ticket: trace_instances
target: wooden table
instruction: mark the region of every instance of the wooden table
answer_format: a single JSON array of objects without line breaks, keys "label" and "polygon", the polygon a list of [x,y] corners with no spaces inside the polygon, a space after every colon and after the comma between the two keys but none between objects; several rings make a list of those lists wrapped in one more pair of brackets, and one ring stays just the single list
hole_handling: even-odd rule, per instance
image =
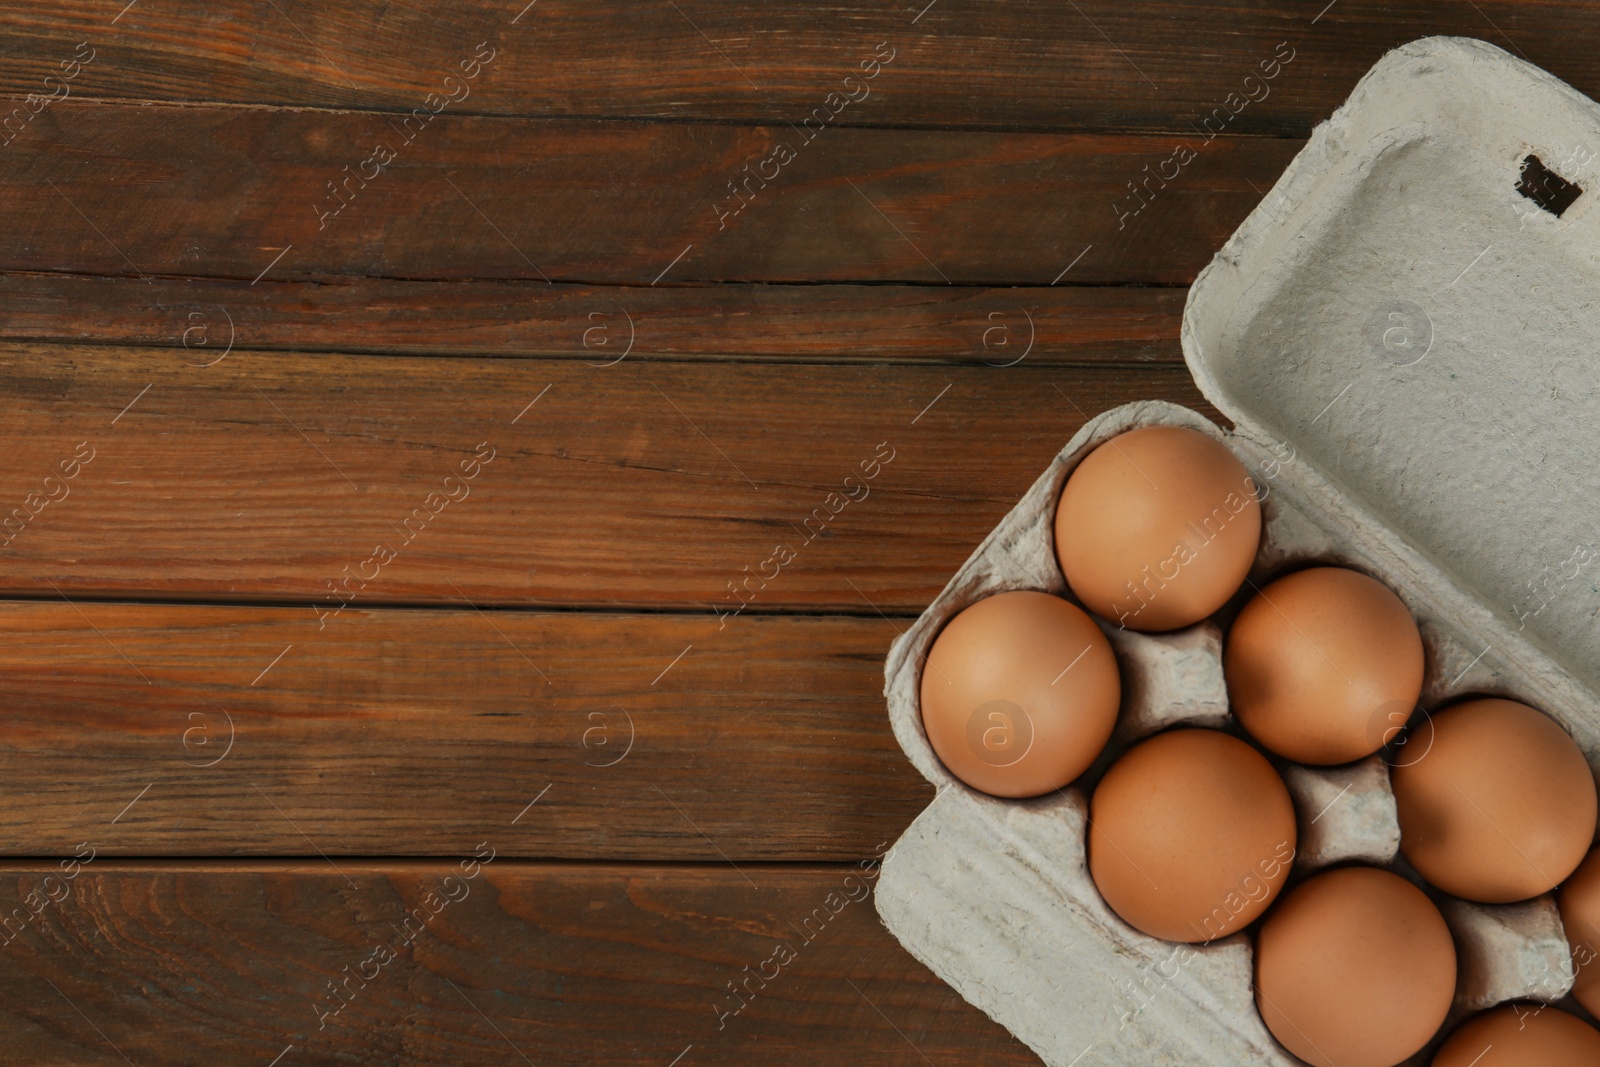
[{"label": "wooden table", "polygon": [[[8,1064],[1028,1064],[1033,1055],[903,952],[853,888],[932,795],[892,741],[880,695],[884,651],[1087,416],[1131,399],[1158,396],[1203,409],[1177,343],[1185,286],[1384,50],[1427,33],[1476,35],[1521,54],[1593,95],[1600,90],[1600,4],[1469,2],[1147,3],[939,0],[932,3],[510,2],[59,0],[11,7],[0,22],[0,70],[12,115],[0,125],[0,369],[2,678],[0,1060]],[[794,956],[776,979],[750,981],[783,943]]]}]

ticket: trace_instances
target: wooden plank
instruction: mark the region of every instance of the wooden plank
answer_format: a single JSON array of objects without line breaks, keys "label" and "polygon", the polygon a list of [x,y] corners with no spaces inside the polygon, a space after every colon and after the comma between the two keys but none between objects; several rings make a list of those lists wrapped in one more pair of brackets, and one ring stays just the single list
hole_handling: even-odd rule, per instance
[{"label": "wooden plank", "polygon": [[551,285],[541,282],[465,282],[449,284],[374,278],[327,283],[160,277],[143,286],[110,276],[0,273],[0,339],[184,347],[191,362],[202,363],[237,349],[566,358],[597,364],[621,360],[923,361],[990,364],[1180,363],[1179,328],[1186,290],[1170,288],[1052,287],[989,289],[946,286],[750,285],[636,287]]},{"label": "wooden plank", "polygon": [[924,606],[1088,416],[1124,402],[1157,397],[1207,409],[1182,367],[811,365],[623,363],[599,369],[573,360],[446,359],[235,352],[209,368],[192,365],[193,350],[16,344],[0,350],[0,411],[13,444],[0,478],[0,595],[130,596],[337,603],[487,603],[713,611],[838,609],[914,613]]},{"label": "wooden plank", "polygon": [[874,877],[859,866],[714,869],[518,865],[501,857],[481,864],[502,835],[488,827],[453,862],[304,864],[124,863],[98,857],[65,882],[57,863],[7,865],[0,890],[9,911],[35,892],[59,896],[13,936],[0,977],[0,1026],[8,1063],[216,1065],[230,1063],[308,1067],[384,1063],[412,1067],[486,1065],[656,1065],[869,1063],[910,1067],[1038,1064],[1032,1054],[900,949],[880,923],[868,894]]},{"label": "wooden plank", "polygon": [[[456,95],[455,108],[495,114],[797,121],[844,89],[859,99],[839,107],[838,123],[878,125],[1159,130],[1188,134],[1232,94],[1257,96],[1227,123],[1236,132],[1303,135],[1342,101],[1361,74],[1388,49],[1431,33],[1479,37],[1526,57],[1592,95],[1600,95],[1600,57],[1588,44],[1600,31],[1600,4],[1531,5],[1514,0],[1303,3],[1081,0],[1066,7],[1052,0],[943,0],[895,5],[856,0],[817,5],[798,0],[752,5],[723,0],[643,5],[622,0],[545,0],[519,17],[523,4],[466,0],[444,10],[420,0],[357,0],[334,7],[303,0],[139,3],[119,16],[120,3],[35,1],[10,6],[0,40],[0,87],[11,94],[62,92],[41,81],[87,39],[97,56],[67,88],[78,95],[411,110],[433,92]],[[470,82],[458,77],[481,41],[493,42],[497,57]],[[882,43],[891,59],[871,81],[845,85]],[[1289,65],[1273,68],[1275,55],[1293,55]]]},{"label": "wooden plank", "polygon": [[806,282],[851,281],[1017,285],[1132,283],[1186,285],[1274,182],[1301,143],[1291,140],[1218,136],[1179,169],[1173,137],[830,129],[807,142],[798,128],[441,116],[408,129],[386,114],[103,104],[68,99],[45,111],[7,147],[1,195],[0,270],[314,280],[330,274],[441,279],[521,279],[643,285],[720,281]]},{"label": "wooden plank", "polygon": [[0,604],[0,673],[7,679],[6,740],[0,751],[0,855],[49,855],[64,839],[94,838],[108,855],[450,855],[492,828],[503,853],[528,857],[697,860],[848,859],[896,837],[932,797],[932,788],[910,767],[891,734],[882,699],[882,661],[901,623],[878,619],[742,616],[720,625],[716,618],[458,611],[349,611],[321,619],[312,609],[58,602]]}]

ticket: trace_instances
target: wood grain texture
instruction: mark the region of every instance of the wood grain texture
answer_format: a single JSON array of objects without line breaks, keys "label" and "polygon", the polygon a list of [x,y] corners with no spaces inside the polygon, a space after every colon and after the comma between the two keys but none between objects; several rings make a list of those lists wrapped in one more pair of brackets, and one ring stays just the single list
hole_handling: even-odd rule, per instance
[{"label": "wood grain texture", "polygon": [[458,106],[485,113],[759,121],[781,116],[795,121],[823,103],[882,41],[896,51],[865,98],[843,110],[839,121],[870,125],[1158,130],[1187,134],[1286,41],[1296,57],[1270,85],[1271,93],[1241,110],[1229,125],[1238,132],[1303,135],[1342,101],[1358,78],[1389,48],[1432,33],[1476,36],[1525,56],[1591,95],[1600,94],[1600,58],[1587,42],[1600,32],[1600,4],[1565,3],[1342,0],[1325,11],[1322,0],[1297,4],[1086,0],[1068,6],[1052,0],[939,0],[887,5],[871,0],[745,4],[722,0],[643,4],[626,0],[543,0],[519,18],[517,0],[469,0],[444,7],[415,0],[357,0],[332,7],[305,0],[277,0],[276,7],[239,0],[185,0],[137,4],[118,18],[121,3],[35,1],[10,6],[0,43],[0,87],[10,93],[49,92],[40,80],[83,39],[94,42],[98,57],[74,83],[81,95],[411,110],[485,40],[502,53]]},{"label": "wood grain texture", "polygon": [[[901,950],[877,919],[860,866],[717,869],[516,865],[496,858],[466,881],[458,864],[296,863],[225,865],[132,864],[97,858],[64,884],[55,864],[8,864],[0,876],[0,903],[9,911],[35,891],[67,897],[46,906],[0,953],[0,1064],[266,1065],[282,1054],[279,1066],[649,1065],[791,1065],[827,1063],[1020,1067],[1038,1060]],[[763,966],[772,981],[751,980],[742,1011],[729,988]],[[480,840],[495,848],[497,832],[487,829],[460,856],[470,860]],[[372,954],[384,943],[400,943],[389,963]],[[782,968],[770,962],[780,944],[793,954]],[[330,982],[348,991],[349,1001],[336,1001]]]},{"label": "wood grain texture", "polygon": [[503,854],[528,857],[678,860],[849,859],[894,840],[932,796],[932,788],[909,766],[892,735],[882,699],[882,663],[898,625],[885,619],[741,617],[726,622],[695,617],[455,611],[356,611],[321,619],[310,609],[59,603],[0,605],[0,674],[6,678],[6,739],[0,750],[0,854],[49,855],[66,839],[93,838],[104,853],[119,855],[452,855],[491,832]]},{"label": "wood grain texture", "polygon": [[[891,737],[879,690],[885,649],[1090,414],[1141,397],[1205,406],[1182,365],[1177,330],[1185,286],[1276,179],[1305,136],[1386,47],[1429,32],[1500,33],[1581,89],[1600,90],[1600,3],[1571,4],[1556,20],[1523,3],[1306,5],[947,0],[880,3],[393,2],[26,0],[0,22],[0,426],[0,675],[6,679],[0,776],[0,871],[0,1064],[368,1065],[1036,1064],[1034,1056],[904,953],[851,882],[931,797]],[[843,78],[882,43],[894,51],[862,99],[833,109]],[[496,48],[465,96],[423,119],[482,40]],[[1267,97],[1234,110],[1244,77],[1293,47]],[[81,43],[95,50],[58,103],[32,102]],[[43,905],[80,842],[96,851],[60,899]],[[777,978],[732,991],[782,946],[796,954]],[[387,942],[396,954],[375,976],[333,989]],[[784,144],[793,159],[736,190]],[[455,860],[495,854],[470,880]],[[357,180],[381,143],[394,157]]]},{"label": "wood grain texture", "polygon": [[[989,285],[1188,283],[1278,177],[1301,143],[1282,139],[1192,137],[1194,157],[1179,169],[1171,136],[906,131],[834,128],[806,135],[789,123],[753,126],[495,118],[440,114],[423,127],[403,127],[394,115],[223,107],[113,105],[67,99],[45,110],[2,149],[0,269],[125,275],[295,279],[348,275],[433,279],[523,279],[642,285],[714,281],[821,282],[851,281]],[[380,146],[394,156],[379,167]]]},{"label": "wood grain texture", "polygon": [[13,445],[0,478],[0,594],[355,603],[473,603],[690,609],[708,619],[750,600],[752,610],[920,611],[1088,416],[1127,401],[1157,397],[1207,409],[1184,369],[868,365],[622,364],[598,369],[572,360],[449,359],[235,352],[209,368],[192,366],[193,350],[14,345],[0,351],[0,409]]},{"label": "wood grain texture", "polygon": [[303,282],[158,277],[139,285],[117,277],[0,273],[0,339],[183,347],[190,362],[205,363],[233,347],[243,349],[566,358],[591,363],[660,360],[856,362],[882,360],[984,364],[1180,363],[1179,328],[1186,290],[1172,288],[1048,287],[989,289],[950,286],[754,285],[632,287],[552,285],[541,282],[460,282],[446,285],[380,278]]}]

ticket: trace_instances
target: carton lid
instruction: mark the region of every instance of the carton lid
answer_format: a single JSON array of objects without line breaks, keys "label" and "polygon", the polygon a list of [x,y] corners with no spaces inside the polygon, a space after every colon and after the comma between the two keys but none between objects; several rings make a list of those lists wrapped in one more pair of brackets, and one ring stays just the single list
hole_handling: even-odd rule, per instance
[{"label": "carton lid", "polygon": [[1394,50],[1372,69],[1193,284],[1185,311],[1182,346],[1200,388],[1264,459],[1258,478],[1345,526],[1343,531],[1400,566],[1402,592],[1423,599],[1485,646],[1485,654],[1518,667],[1509,677],[1532,687],[1526,698],[1565,703],[1545,708],[1573,729],[1594,760],[1600,668],[1600,208],[1600,106],[1543,71],[1479,40],[1434,37]]}]

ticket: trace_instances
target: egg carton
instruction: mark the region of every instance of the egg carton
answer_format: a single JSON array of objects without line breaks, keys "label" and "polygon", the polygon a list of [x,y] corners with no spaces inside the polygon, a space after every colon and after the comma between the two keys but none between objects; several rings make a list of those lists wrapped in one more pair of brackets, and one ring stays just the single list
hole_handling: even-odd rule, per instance
[{"label": "egg carton", "polygon": [[[1192,946],[1160,941],[1130,928],[1103,903],[1086,870],[1087,793],[1107,765],[1141,737],[1181,722],[1231,729],[1216,622],[1155,636],[1106,625],[1124,680],[1123,708],[1109,749],[1079,782],[1045,797],[1010,801],[974,791],[945,771],[922,729],[918,705],[921,670],[937,633],[959,610],[998,592],[1031,588],[1070,597],[1053,552],[1054,507],[1066,478],[1087,452],[1118,433],[1148,425],[1188,426],[1225,442],[1263,491],[1263,543],[1251,576],[1258,587],[1294,563],[1313,561],[1359,568],[1394,589],[1417,618],[1426,646],[1425,709],[1471,694],[1518,698],[1552,715],[1600,767],[1600,437],[1600,393],[1592,366],[1600,314],[1591,292],[1600,245],[1600,171],[1600,106],[1538,69],[1478,40],[1428,37],[1387,54],[1311,140],[1190,289],[1182,335],[1185,357],[1204,395],[1235,424],[1228,433],[1191,410],[1162,402],[1131,403],[1088,421],[890,651],[885,667],[888,714],[899,745],[937,794],[885,857],[875,899],[882,921],[909,952],[1055,1067],[1299,1063],[1272,1039],[1254,1008],[1249,934]],[[1452,1018],[1511,999],[1554,1001],[1575,1012],[1566,939],[1550,896],[1517,905],[1473,905],[1432,891],[1453,931],[1461,970]],[[1387,764],[1419,755],[1397,749],[1343,768],[1283,766],[1300,825],[1296,877],[1333,863],[1364,862],[1411,874],[1398,855],[1399,832]]]}]

